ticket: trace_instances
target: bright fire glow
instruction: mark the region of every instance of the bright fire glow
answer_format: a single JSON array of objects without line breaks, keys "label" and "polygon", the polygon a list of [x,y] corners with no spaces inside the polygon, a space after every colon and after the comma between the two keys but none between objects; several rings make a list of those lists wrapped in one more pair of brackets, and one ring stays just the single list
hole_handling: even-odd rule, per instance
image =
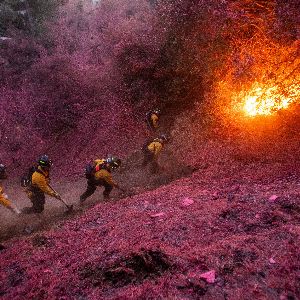
[{"label": "bright fire glow", "polygon": [[244,96],[245,101],[244,108],[245,113],[249,116],[265,115],[269,115],[282,109],[287,109],[289,105],[299,99],[300,93],[300,86],[294,86],[290,86],[289,91],[285,91],[284,95],[280,91],[278,87],[265,88],[265,89],[259,87],[255,87],[245,98]]},{"label": "bright fire glow", "polygon": [[215,89],[216,101],[216,112],[221,114],[230,121],[234,120],[233,124],[237,125],[237,116],[241,122],[252,120],[257,117],[274,116],[280,111],[298,108],[300,104],[300,59],[299,52],[300,40],[288,46],[278,44],[271,40],[262,33],[255,36],[255,38],[248,42],[241,41],[234,45],[232,54],[224,65],[226,70],[216,71],[216,77],[219,78],[218,83]]},{"label": "bright fire glow", "polygon": [[300,101],[300,84],[295,84],[291,85],[283,90],[277,86],[273,87],[260,87],[257,83],[248,94],[244,92],[240,94],[238,98],[243,100],[242,102],[243,108],[242,108],[245,114],[252,117],[260,115],[270,115],[280,110],[288,108],[290,104],[295,102]]}]

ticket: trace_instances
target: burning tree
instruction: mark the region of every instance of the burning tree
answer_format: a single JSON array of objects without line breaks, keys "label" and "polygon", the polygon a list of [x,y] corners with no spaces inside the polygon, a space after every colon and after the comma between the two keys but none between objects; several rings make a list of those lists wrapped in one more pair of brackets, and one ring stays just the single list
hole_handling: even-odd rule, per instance
[{"label": "burning tree", "polygon": [[237,116],[242,119],[259,116],[270,116],[276,113],[289,108],[294,104],[299,104],[300,88],[300,76],[299,39],[289,40],[282,40],[278,39],[278,18],[277,13],[279,4],[274,1],[249,1],[235,3],[229,8],[232,14],[232,18],[237,26],[235,30],[236,34],[231,36],[230,46],[231,50],[225,62],[224,67],[216,71],[216,100],[214,104],[218,107],[218,112],[237,122]]},{"label": "burning tree", "polygon": [[[193,78],[186,80],[185,86],[189,85],[196,93],[187,100],[196,102],[196,112],[192,112],[188,117],[194,120],[193,127],[181,126],[178,132],[183,131],[185,135],[193,135],[195,141],[190,148],[195,149],[197,141],[201,141],[202,135],[209,123],[213,129],[213,135],[229,141],[235,150],[258,157],[283,153],[288,157],[288,153],[292,155],[297,155],[299,147],[300,116],[299,109],[300,102],[299,51],[299,25],[300,17],[295,0],[288,4],[281,1],[270,1],[247,0],[239,1],[206,2],[207,15],[195,18],[185,38],[183,61],[193,75],[197,75],[203,79],[204,97],[197,90],[197,81]],[[183,127],[189,128],[188,132]],[[200,123],[197,127],[195,122]]]},{"label": "burning tree", "polygon": [[289,45],[282,45],[273,41],[264,35],[257,35],[250,40],[244,43],[239,43],[232,54],[228,59],[228,65],[229,69],[225,77],[218,82],[218,93],[230,103],[226,107],[231,113],[252,117],[260,115],[271,115],[283,109],[287,109],[292,103],[299,103],[300,89],[300,73],[299,42],[297,41]]}]

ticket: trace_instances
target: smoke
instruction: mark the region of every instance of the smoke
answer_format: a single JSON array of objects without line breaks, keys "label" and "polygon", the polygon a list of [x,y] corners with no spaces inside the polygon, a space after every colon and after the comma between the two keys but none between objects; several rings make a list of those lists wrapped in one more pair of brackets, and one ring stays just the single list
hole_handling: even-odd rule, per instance
[{"label": "smoke", "polygon": [[[81,1],[70,1],[56,9],[56,14],[45,20],[39,28],[39,35],[31,35],[17,31],[11,31],[11,40],[2,41],[0,46],[1,102],[0,112],[2,119],[0,147],[2,159],[29,164],[39,152],[49,152],[64,166],[65,162],[64,155],[72,156],[78,162],[88,156],[103,155],[107,152],[118,152],[124,155],[143,141],[146,131],[144,120],[145,112],[155,106],[160,107],[165,117],[165,129],[172,132],[177,144],[183,137],[198,142],[200,133],[205,132],[205,138],[216,138],[236,141],[250,131],[236,125],[235,120],[229,120],[223,110],[230,111],[230,97],[219,89],[221,83],[226,83],[233,92],[238,92],[244,83],[251,84],[261,66],[257,61],[257,56],[247,52],[258,33],[265,32],[271,44],[282,34],[279,24],[287,13],[290,21],[296,18],[295,7],[274,1],[262,7],[252,1],[254,5],[228,1],[115,1],[102,0],[96,5]],[[281,46],[281,48],[296,43],[297,35]],[[279,122],[293,122],[294,115],[291,110],[289,116]],[[286,26],[283,31],[294,31],[294,27]],[[292,133],[286,129],[284,135]]]}]

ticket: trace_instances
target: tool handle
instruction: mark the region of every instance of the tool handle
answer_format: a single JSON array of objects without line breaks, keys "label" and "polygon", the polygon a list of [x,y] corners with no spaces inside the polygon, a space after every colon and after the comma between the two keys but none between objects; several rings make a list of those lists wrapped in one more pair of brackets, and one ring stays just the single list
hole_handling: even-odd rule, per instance
[{"label": "tool handle", "polygon": [[58,192],[49,184],[48,183],[49,187],[53,190],[53,192],[57,195],[59,196],[55,198],[57,199],[63,203],[68,209],[69,207],[69,205],[63,200]]}]

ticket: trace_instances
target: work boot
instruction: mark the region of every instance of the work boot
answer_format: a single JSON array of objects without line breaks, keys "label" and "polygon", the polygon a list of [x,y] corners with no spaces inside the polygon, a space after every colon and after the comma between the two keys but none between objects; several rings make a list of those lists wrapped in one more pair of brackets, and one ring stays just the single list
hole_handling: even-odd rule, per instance
[{"label": "work boot", "polygon": [[21,212],[23,214],[34,214],[38,215],[42,213],[44,211],[40,209],[36,209],[35,207],[26,207],[22,209]]}]

